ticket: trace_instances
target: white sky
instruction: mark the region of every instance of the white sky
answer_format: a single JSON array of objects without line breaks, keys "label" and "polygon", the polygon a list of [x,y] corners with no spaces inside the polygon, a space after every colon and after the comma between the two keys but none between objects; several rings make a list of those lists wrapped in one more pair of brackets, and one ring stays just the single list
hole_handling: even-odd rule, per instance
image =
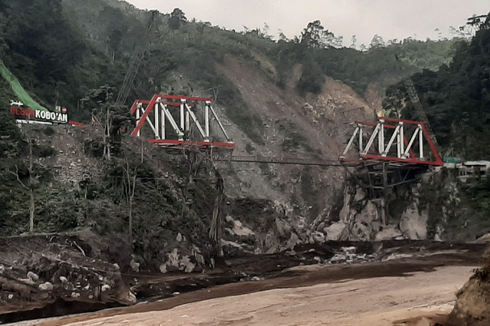
[{"label": "white sky", "polygon": [[449,26],[458,27],[464,25],[467,18],[473,15],[487,14],[490,10],[490,0],[326,0],[126,0],[141,9],[156,9],[163,13],[170,13],[175,8],[180,8],[189,20],[193,18],[229,29],[242,31],[244,25],[250,29],[263,28],[266,22],[270,28],[269,34],[277,36],[280,30],[289,38],[299,35],[309,22],[316,20],[320,20],[325,28],[331,31],[337,36],[344,35],[344,46],[350,45],[352,35],[357,35],[358,45],[363,43],[368,46],[375,34],[382,36],[385,41],[396,38],[400,40],[409,37],[420,39],[438,39],[437,27],[445,36],[450,37],[448,32]]}]

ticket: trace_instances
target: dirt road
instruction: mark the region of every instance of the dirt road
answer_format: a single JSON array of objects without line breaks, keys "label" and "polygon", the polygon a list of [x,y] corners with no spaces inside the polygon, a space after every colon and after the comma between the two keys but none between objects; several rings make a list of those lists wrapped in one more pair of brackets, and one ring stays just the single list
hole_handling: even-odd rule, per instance
[{"label": "dirt road", "polygon": [[405,261],[389,262],[359,266],[313,266],[293,268],[282,277],[276,279],[230,284],[181,295],[149,304],[105,311],[55,320],[47,320],[40,324],[44,326],[69,325],[73,326],[104,325],[197,325],[201,326],[212,325],[332,325],[349,326],[360,325],[391,326],[395,325],[414,326],[427,326],[442,322],[453,306],[456,292],[470,277],[474,266],[443,266],[435,261],[427,260],[422,262]]}]

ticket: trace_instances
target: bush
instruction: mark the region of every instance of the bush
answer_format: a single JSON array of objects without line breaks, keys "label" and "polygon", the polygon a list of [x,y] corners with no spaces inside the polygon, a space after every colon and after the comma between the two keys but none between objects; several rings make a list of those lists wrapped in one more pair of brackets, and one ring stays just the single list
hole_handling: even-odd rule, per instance
[{"label": "bush", "polygon": [[50,136],[51,136],[57,132],[51,127],[47,127],[43,130],[45,135]]},{"label": "bush", "polygon": [[39,146],[39,156],[42,157],[49,157],[55,154],[56,152],[56,151],[53,147],[49,146]]},{"label": "bush", "polygon": [[100,137],[95,139],[89,139],[85,140],[84,147],[85,153],[94,157],[102,157],[104,152],[104,148],[103,141]]},{"label": "bush", "polygon": [[321,69],[317,63],[312,61],[307,61],[303,67],[303,72],[301,77],[298,83],[297,88],[301,96],[305,96],[309,92],[315,94],[319,94],[322,90],[325,80]]}]

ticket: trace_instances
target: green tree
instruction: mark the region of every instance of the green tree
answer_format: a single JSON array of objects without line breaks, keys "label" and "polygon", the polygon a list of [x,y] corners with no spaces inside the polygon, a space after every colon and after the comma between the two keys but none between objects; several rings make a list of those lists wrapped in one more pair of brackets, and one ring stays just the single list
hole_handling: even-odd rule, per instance
[{"label": "green tree", "polygon": [[334,34],[323,27],[320,20],[315,20],[317,21],[310,22],[301,34],[301,39],[300,43],[308,46],[314,48],[325,48],[330,44]]},{"label": "green tree", "polygon": [[187,24],[187,19],[184,12],[179,8],[175,8],[172,12],[168,21],[168,24],[171,29],[176,30],[180,29],[186,22]]}]

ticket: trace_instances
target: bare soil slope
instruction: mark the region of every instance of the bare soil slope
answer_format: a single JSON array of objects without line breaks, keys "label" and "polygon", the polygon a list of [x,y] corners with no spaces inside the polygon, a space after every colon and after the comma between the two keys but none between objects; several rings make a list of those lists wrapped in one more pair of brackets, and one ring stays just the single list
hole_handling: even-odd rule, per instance
[{"label": "bare soil slope", "polygon": [[[218,68],[226,77],[236,85],[247,105],[250,115],[261,120],[262,125],[258,128],[264,143],[256,143],[249,139],[241,127],[230,122],[226,124],[237,145],[234,155],[260,155],[268,157],[285,157],[320,158],[337,160],[349,136],[353,131],[351,123],[357,120],[374,120],[377,108],[372,107],[349,87],[339,82],[327,77],[322,91],[319,95],[307,94],[306,98],[300,97],[295,88],[303,69],[299,64],[292,70],[290,80],[284,90],[276,86],[274,73],[269,62],[261,56],[257,58],[259,65],[255,65],[228,54],[223,63]],[[227,192],[233,196],[249,196],[274,200],[284,204],[298,204],[297,214],[313,220],[326,218],[330,213],[332,206],[324,203],[333,204],[344,183],[344,171],[340,168],[327,168],[275,165],[261,165],[250,163],[239,163],[232,166],[221,165],[220,168],[228,170],[234,177],[227,179]]]}]

